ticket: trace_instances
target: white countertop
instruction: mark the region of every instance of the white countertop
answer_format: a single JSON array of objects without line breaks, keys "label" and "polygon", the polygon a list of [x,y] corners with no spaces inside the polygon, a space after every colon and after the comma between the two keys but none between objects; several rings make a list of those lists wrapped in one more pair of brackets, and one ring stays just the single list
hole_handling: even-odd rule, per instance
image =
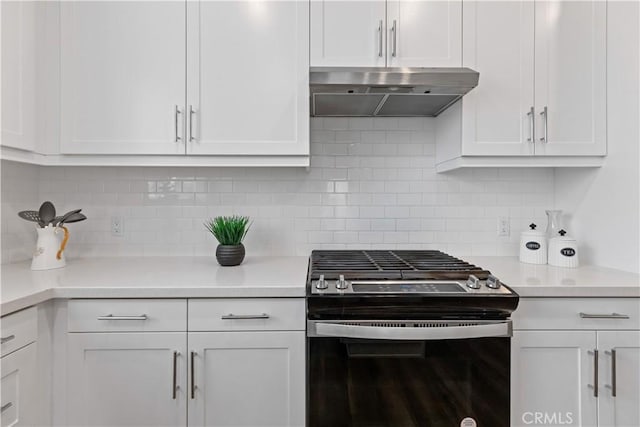
[{"label": "white countertop", "polygon": [[[70,259],[66,268],[44,271],[31,271],[29,262],[2,265],[0,295],[0,314],[4,315],[53,298],[176,298],[237,297],[304,297],[308,262],[308,257],[247,257],[241,266],[234,267],[220,267],[212,257],[114,257],[102,258]],[[523,297],[640,297],[640,275],[616,270],[592,266],[584,266],[574,269],[520,263],[517,257],[462,257],[467,261],[489,270]]]},{"label": "white countertop", "polygon": [[623,271],[594,266],[583,266],[576,268],[564,268],[547,265],[539,265],[520,263],[518,257],[462,257],[467,261],[490,271],[500,280],[512,288],[522,297],[640,297],[640,275]]},{"label": "white countertop", "polygon": [[247,257],[239,267],[220,267],[212,257],[115,257],[107,258],[68,259],[66,267],[48,271],[31,271],[29,262],[2,265],[0,295],[0,314],[3,315],[54,298],[194,298],[217,297],[304,297],[308,263],[308,257]]}]

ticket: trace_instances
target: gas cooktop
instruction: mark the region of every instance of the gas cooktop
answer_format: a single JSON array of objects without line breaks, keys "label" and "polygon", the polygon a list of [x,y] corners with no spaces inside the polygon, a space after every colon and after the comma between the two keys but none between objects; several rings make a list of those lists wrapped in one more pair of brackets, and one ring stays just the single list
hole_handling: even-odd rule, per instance
[{"label": "gas cooktop", "polygon": [[349,294],[505,294],[513,293],[488,271],[439,251],[433,250],[363,250],[359,251],[349,250],[337,250],[335,251],[313,251],[310,259],[309,278],[309,292],[314,295]]}]

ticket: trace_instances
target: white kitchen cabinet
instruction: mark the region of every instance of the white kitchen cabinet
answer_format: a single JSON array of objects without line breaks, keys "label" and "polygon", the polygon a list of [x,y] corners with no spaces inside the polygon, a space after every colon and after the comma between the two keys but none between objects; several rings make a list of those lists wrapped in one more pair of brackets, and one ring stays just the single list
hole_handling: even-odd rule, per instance
[{"label": "white kitchen cabinet", "polygon": [[205,426],[303,426],[305,421],[305,306],[302,298],[227,298],[219,299],[71,299],[68,304],[66,411],[67,425],[100,426]]},{"label": "white kitchen cabinet", "polygon": [[1,9],[1,91],[2,95],[1,118],[0,122],[2,127],[1,145],[27,151],[33,151],[36,144],[36,77],[37,57],[38,53],[36,40],[37,18],[38,3],[29,1],[2,1],[0,5]]},{"label": "white kitchen cabinet", "polygon": [[72,333],[68,334],[67,393],[67,416],[69,425],[86,426],[186,426],[187,389],[186,384],[186,336],[185,332],[147,333]]},{"label": "white kitchen cabinet", "polygon": [[[606,71],[607,1],[554,1],[535,1],[535,73],[536,139],[536,155],[606,155],[607,82]],[[542,116],[546,108],[546,117]]]},{"label": "white kitchen cabinet", "polygon": [[185,2],[152,2],[75,1],[61,3],[61,154],[185,154],[183,120],[185,92]]},{"label": "white kitchen cabinet", "polygon": [[480,73],[479,85],[462,98],[462,111],[457,112],[458,117],[462,116],[462,154],[467,155],[534,155],[534,144],[530,140],[533,129],[529,114],[534,105],[534,3],[525,1],[489,2],[464,2],[464,66],[474,69]]},{"label": "white kitchen cabinet", "polygon": [[530,425],[540,413],[547,417],[552,417],[556,422],[544,422],[548,425],[574,425],[584,427],[597,425],[596,400],[593,394],[594,374],[594,351],[596,347],[595,333],[590,331],[515,331],[512,342],[512,394],[511,425],[515,427]]},{"label": "white kitchen cabinet", "polygon": [[374,67],[460,67],[462,60],[462,2],[458,0],[416,1],[391,0],[383,1],[351,1],[311,0],[311,66]]},{"label": "white kitchen cabinet", "polygon": [[520,300],[520,305],[512,317],[514,322],[514,334],[512,344],[512,426],[534,425],[538,416],[537,424],[612,427],[628,427],[640,425],[640,412],[637,403],[640,399],[640,307],[636,298],[606,298],[602,299],[586,298],[530,298]]},{"label": "white kitchen cabinet", "polygon": [[462,1],[456,0],[420,1],[411,0],[387,0],[387,65],[391,67],[460,67],[462,63]]},{"label": "white kitchen cabinet", "polygon": [[310,10],[311,56],[310,60],[311,66],[340,66],[385,67],[387,52],[386,36],[387,27],[386,20],[386,4],[385,0],[361,1],[312,0]]},{"label": "white kitchen cabinet", "polygon": [[262,331],[258,332],[189,332],[190,364],[192,394],[189,403],[189,425],[196,426],[303,426],[305,417],[305,382],[304,367],[305,331]]},{"label": "white kitchen cabinet", "polygon": [[600,166],[606,151],[606,66],[607,6],[605,1],[586,0],[573,2],[554,1],[468,2],[463,3],[463,65],[480,72],[479,84],[460,101],[437,118],[437,170],[441,171],[470,166],[490,167],[495,166]]},{"label": "white kitchen cabinet", "polygon": [[36,359],[37,349],[37,343],[32,343],[5,356],[0,359],[1,372],[0,387],[0,423],[1,427],[16,426],[33,426],[39,423],[37,417],[39,410],[37,406],[37,363]]},{"label": "white kitchen cabinet", "polygon": [[601,351],[600,382],[603,386],[598,401],[598,414],[599,426],[616,427],[640,426],[640,407],[638,403],[640,396],[640,331],[597,331],[598,347]]},{"label": "white kitchen cabinet", "polygon": [[187,103],[187,153],[194,155],[309,155],[309,3],[297,1],[202,1],[187,3],[188,16]]}]

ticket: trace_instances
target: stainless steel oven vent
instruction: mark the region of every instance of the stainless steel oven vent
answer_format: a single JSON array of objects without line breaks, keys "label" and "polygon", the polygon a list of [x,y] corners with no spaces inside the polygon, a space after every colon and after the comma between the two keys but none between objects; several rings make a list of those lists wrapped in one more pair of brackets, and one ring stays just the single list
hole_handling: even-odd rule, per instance
[{"label": "stainless steel oven vent", "polygon": [[311,115],[321,117],[366,117],[370,116],[387,117],[435,117],[479,84],[479,73],[468,68],[408,68],[344,67],[311,67],[310,72],[310,89]]}]

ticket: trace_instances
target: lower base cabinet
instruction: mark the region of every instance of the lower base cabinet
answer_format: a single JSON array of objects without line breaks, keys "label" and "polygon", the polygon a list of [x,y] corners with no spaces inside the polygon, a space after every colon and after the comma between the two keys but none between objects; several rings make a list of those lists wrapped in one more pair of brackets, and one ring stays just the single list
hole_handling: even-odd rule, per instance
[{"label": "lower base cabinet", "polygon": [[604,350],[601,361],[600,368],[601,382],[603,388],[598,400],[598,412],[599,426],[632,427],[640,426],[640,331],[597,331],[597,347]]},{"label": "lower base cabinet", "polygon": [[72,426],[170,426],[174,427],[195,426],[296,427],[305,425],[305,363],[304,299],[230,299],[190,301],[188,313],[186,300],[141,300],[72,300],[69,304],[69,330],[67,337],[67,425]]},{"label": "lower base cabinet", "polygon": [[190,376],[189,425],[198,426],[258,426],[263,427],[304,426],[305,391],[304,366],[305,332],[300,331],[283,332],[265,331],[261,332],[201,332],[189,333],[190,361]]},{"label": "lower base cabinet", "polygon": [[1,426],[33,426],[38,424],[37,415],[38,411],[35,402],[37,394],[37,367],[36,363],[37,343],[32,343],[3,357],[0,361],[2,376],[0,381],[1,421]]},{"label": "lower base cabinet", "polygon": [[73,333],[68,335],[68,372],[67,413],[69,426],[187,426],[186,369],[186,335],[180,332],[162,333],[109,333]]},{"label": "lower base cabinet", "polygon": [[593,351],[596,345],[594,332],[588,331],[515,331],[512,340],[512,426],[545,425],[597,426],[596,399],[593,395],[594,367]]},{"label": "lower base cabinet", "polygon": [[640,427],[640,329],[640,301],[636,299],[523,299],[519,308],[514,314],[514,333],[512,342],[511,425],[517,427],[534,425],[596,427]]}]

